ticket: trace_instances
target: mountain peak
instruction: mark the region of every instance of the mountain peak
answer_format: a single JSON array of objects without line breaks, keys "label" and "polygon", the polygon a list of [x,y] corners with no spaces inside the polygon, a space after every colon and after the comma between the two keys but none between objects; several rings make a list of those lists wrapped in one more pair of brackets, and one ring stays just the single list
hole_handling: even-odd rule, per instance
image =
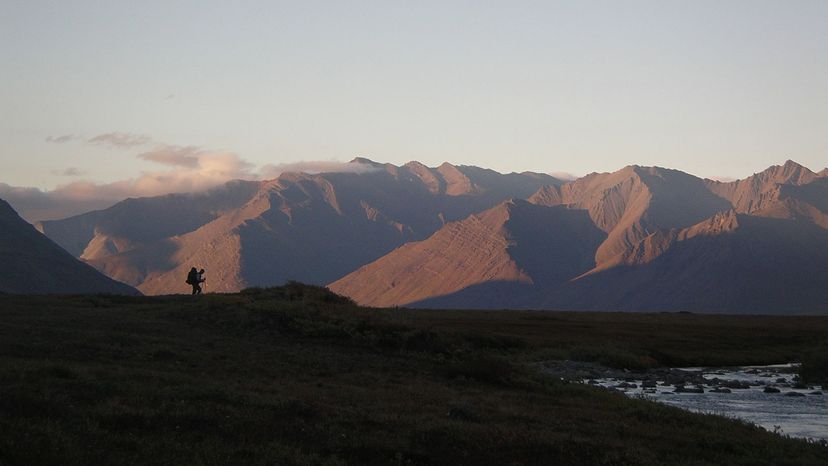
[{"label": "mountain peak", "polygon": [[353,164],[362,164],[369,165],[375,167],[381,167],[385,165],[380,163],[379,163],[364,157],[360,157],[358,156],[353,159],[348,163]]},{"label": "mountain peak", "polygon": [[534,204],[549,206],[559,205],[563,203],[561,189],[559,186],[551,185],[547,185],[542,187],[529,197],[528,201]]},{"label": "mountain peak", "polygon": [[740,226],[739,216],[734,209],[718,213],[706,220],[683,231],[680,236],[683,238],[691,238],[697,236],[713,236],[725,233],[730,233],[736,231]]},{"label": "mountain peak", "polygon": [[777,165],[770,167],[758,175],[767,175],[774,182],[782,184],[803,184],[811,181],[816,177],[815,173],[806,167],[792,160],[788,160],[782,165]]}]

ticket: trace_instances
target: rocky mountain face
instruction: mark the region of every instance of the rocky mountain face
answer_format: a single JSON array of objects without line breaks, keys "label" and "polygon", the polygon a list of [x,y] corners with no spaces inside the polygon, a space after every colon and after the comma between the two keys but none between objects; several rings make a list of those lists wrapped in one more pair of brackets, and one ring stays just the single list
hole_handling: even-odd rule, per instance
[{"label": "rocky mountain face", "polygon": [[828,170],[816,173],[791,161],[741,180],[722,183],[659,167],[630,166],[612,173],[594,173],[567,183],[536,173],[502,174],[481,168],[446,164],[431,168],[414,161],[399,167],[355,158],[352,172],[335,173],[286,173],[271,181],[230,183],[209,192],[127,200],[108,209],[39,225],[42,231],[75,255],[109,276],[132,285],[148,295],[185,292],[184,277],[191,266],[207,268],[207,291],[234,291],[246,287],[279,284],[289,279],[324,285],[365,305],[470,308],[539,308],[581,310],[632,310],[752,313],[828,313]]},{"label": "rocky mountain face", "polygon": [[[418,302],[437,296],[451,295],[476,286],[487,284],[531,285],[541,287],[559,284],[594,267],[594,251],[606,238],[607,234],[595,226],[585,211],[536,205],[520,200],[510,200],[484,212],[447,225],[425,241],[408,243],[382,258],[331,284],[329,288],[356,300],[378,306],[388,306]],[[487,307],[492,298],[473,294],[464,298],[464,307]],[[516,296],[496,302],[515,302]]]},{"label": "rocky mountain face", "polygon": [[99,293],[135,295],[139,294],[134,288],[106,277],[90,266],[78,260],[50,240],[21,218],[7,202],[0,200],[0,293],[41,294]]},{"label": "rocky mountain face", "polygon": [[[425,241],[404,246],[331,284],[331,289],[369,305],[405,305],[423,307],[588,309],[593,310],[683,310],[713,312],[781,313],[828,313],[828,188],[828,179],[790,161],[743,180],[723,184],[660,168],[631,166],[614,173],[594,174],[560,186],[545,186],[528,198],[538,209],[521,208],[522,203],[506,204],[444,227]],[[548,213],[540,207],[571,213],[568,219]],[[499,265],[487,277],[479,263]],[[535,226],[530,230],[508,227],[518,219],[520,224]],[[569,262],[554,255],[563,249],[571,256]],[[462,273],[468,263],[473,273]]]},{"label": "rocky mountain face", "polygon": [[125,201],[105,210],[63,220],[42,223],[41,228],[51,238],[108,275],[133,285],[146,294],[181,293],[186,272],[191,266],[206,267],[209,291],[235,291],[245,287],[280,284],[289,279],[318,284],[327,284],[409,242],[425,239],[447,223],[490,208],[510,198],[525,198],[543,186],[561,184],[551,176],[533,173],[503,174],[481,168],[444,164],[433,169],[414,161],[403,166],[380,164],[364,159],[355,159],[353,172],[312,174],[287,172],[274,180],[257,183],[235,183],[201,195],[177,195]]}]

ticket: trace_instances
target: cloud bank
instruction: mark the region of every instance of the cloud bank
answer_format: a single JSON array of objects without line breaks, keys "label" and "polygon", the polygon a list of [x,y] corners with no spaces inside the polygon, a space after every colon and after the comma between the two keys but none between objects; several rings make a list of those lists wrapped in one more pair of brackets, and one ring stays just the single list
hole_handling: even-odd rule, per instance
[{"label": "cloud bank", "polygon": [[[134,177],[107,183],[97,183],[85,180],[73,181],[45,191],[37,188],[14,186],[0,182],[0,197],[10,203],[22,217],[31,222],[63,218],[108,207],[127,198],[156,196],[179,192],[196,192],[206,190],[235,179],[251,180],[272,179],[286,172],[302,172],[311,173],[334,172],[364,173],[382,169],[369,163],[347,163],[336,161],[307,161],[279,164],[269,164],[259,169],[233,152],[209,150],[198,146],[180,146],[155,142],[148,135],[120,132],[111,132],[88,138],[72,134],[46,138],[48,142],[60,144],[76,141],[127,151],[148,146],[134,157],[156,164],[160,168],[142,172]],[[79,177],[85,173],[76,167],[51,170],[54,175],[65,177]]]},{"label": "cloud bank", "polygon": [[579,176],[573,174],[568,172],[550,172],[552,173],[547,173],[551,176],[564,181],[573,181],[579,178]]},{"label": "cloud bank", "polygon": [[[108,183],[97,183],[81,180],[61,185],[53,190],[45,191],[35,188],[11,186],[0,182],[0,197],[10,203],[22,217],[31,222],[61,218],[108,207],[126,198],[156,196],[177,192],[196,192],[205,190],[235,179],[255,180],[262,177],[254,171],[255,166],[233,153],[210,151],[193,146],[184,147],[167,145],[161,145],[154,150],[136,155],[140,158],[167,167],[160,170],[142,172],[136,177]],[[81,174],[76,167],[56,171],[63,176],[77,176]]]},{"label": "cloud bank", "polygon": [[299,162],[276,164],[269,164],[264,166],[261,170],[262,177],[266,179],[273,179],[286,172],[302,172],[311,174],[337,172],[338,173],[366,173],[381,170],[381,168],[364,163],[356,163],[352,162],[348,163],[336,161],[301,161]]},{"label": "cloud bank", "polygon": [[179,147],[181,146],[164,146],[155,150],[139,154],[138,158],[145,160],[172,166],[191,168],[195,168],[199,166],[199,156],[202,152],[200,148],[193,146]]}]

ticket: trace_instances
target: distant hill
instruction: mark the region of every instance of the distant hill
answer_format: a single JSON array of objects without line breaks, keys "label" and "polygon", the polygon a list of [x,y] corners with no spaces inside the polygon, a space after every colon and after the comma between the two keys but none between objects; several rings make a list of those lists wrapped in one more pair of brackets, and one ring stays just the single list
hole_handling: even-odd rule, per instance
[{"label": "distant hill", "polygon": [[[555,214],[514,202],[448,225],[423,242],[409,244],[329,285],[331,289],[370,306],[405,305],[419,307],[582,309],[603,310],[679,310],[747,313],[827,313],[828,305],[828,180],[791,161],[734,183],[718,183],[664,168],[631,166],[613,173],[593,174],[563,185],[543,187],[528,199],[539,207],[561,209]],[[516,224],[532,226],[528,228],[514,228]]]},{"label": "distant hill", "polygon": [[542,187],[562,183],[551,176],[536,173],[502,174],[482,168],[444,164],[432,169],[414,161],[402,166],[376,163],[366,159],[354,159],[359,169],[346,173],[286,173],[271,181],[229,185],[202,195],[176,195],[124,201],[108,209],[63,220],[41,223],[41,228],[50,237],[109,276],[124,281],[149,294],[181,292],[186,271],[192,266],[206,267],[209,291],[235,291],[248,286],[275,285],[290,279],[319,284],[329,283],[410,241],[423,240],[447,223],[490,208],[510,198],[525,198]]},{"label": "distant hill", "polygon": [[0,200],[0,293],[47,294],[57,293],[64,294],[103,293],[135,295],[139,294],[134,288],[106,277],[90,266],[76,259],[22,219],[7,202]]}]

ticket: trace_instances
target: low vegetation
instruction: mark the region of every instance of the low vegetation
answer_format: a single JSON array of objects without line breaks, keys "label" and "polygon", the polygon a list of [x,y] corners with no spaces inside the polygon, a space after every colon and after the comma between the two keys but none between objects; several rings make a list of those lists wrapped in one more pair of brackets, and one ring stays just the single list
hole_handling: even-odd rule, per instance
[{"label": "low vegetation", "polygon": [[233,295],[150,297],[79,296],[69,297],[0,296],[0,464],[697,464],[825,464],[828,453],[826,446],[778,436],[748,424],[711,415],[699,415],[583,385],[554,379],[536,371],[531,363],[548,359],[573,358],[638,369],[660,365],[710,365],[787,362],[813,353],[828,330],[826,318],[724,317],[683,314],[635,314],[381,310],[362,308],[321,288],[292,283],[280,288],[252,289]]},{"label": "low vegetation", "polygon": [[807,383],[819,384],[824,387],[828,387],[828,340],[812,351],[806,353],[802,361],[800,375],[803,381]]}]

